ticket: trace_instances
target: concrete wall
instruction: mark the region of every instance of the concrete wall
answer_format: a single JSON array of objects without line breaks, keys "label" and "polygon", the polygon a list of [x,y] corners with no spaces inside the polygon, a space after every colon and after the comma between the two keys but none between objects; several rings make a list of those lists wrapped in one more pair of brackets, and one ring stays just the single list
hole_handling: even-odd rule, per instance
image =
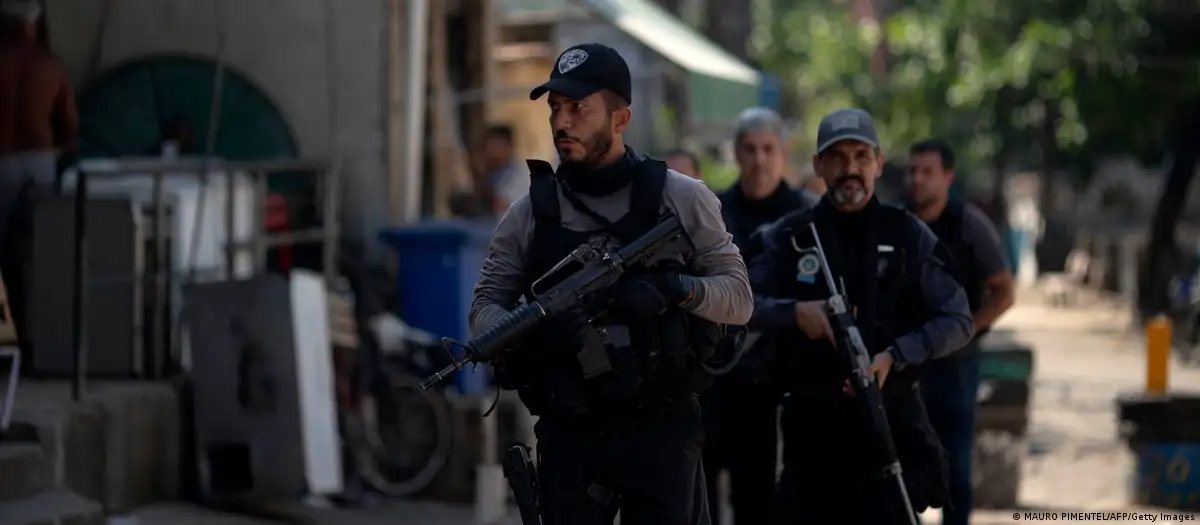
[{"label": "concrete wall", "polygon": [[[387,0],[337,1],[333,12],[332,35],[327,33],[325,0],[223,0],[227,63],[266,93],[280,108],[291,125],[305,157],[330,158],[330,139],[337,139],[342,158],[345,234],[373,239],[375,231],[386,223],[388,186],[386,163],[387,34],[388,22]],[[53,50],[59,55],[76,86],[81,86],[92,76],[114,66],[154,54],[177,53],[214,57],[217,46],[217,21],[213,3],[178,0],[57,0],[48,3],[48,24]],[[330,119],[326,78],[330,73],[338,79],[335,85],[336,122]],[[327,45],[331,45],[335,57],[333,70],[327,68]],[[103,4],[112,6],[105,18]]]},{"label": "concrete wall", "polygon": [[558,158],[553,143],[553,137],[549,124],[549,110],[545,100],[530,101],[523,86],[535,86],[545,81],[554,64],[555,57],[532,59],[516,60],[502,64],[497,68],[501,78],[499,84],[504,87],[502,96],[494,98],[491,105],[490,121],[511,125],[514,129],[516,157],[522,159],[543,159],[557,165]]}]

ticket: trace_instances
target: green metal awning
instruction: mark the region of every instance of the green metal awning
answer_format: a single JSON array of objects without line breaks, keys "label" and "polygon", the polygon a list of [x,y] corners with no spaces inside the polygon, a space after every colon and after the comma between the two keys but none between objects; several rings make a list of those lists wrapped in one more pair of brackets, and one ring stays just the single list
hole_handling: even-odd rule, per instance
[{"label": "green metal awning", "polygon": [[689,76],[688,83],[689,114],[692,125],[720,124],[733,122],[740,110],[758,104],[761,77],[757,71],[687,26],[684,22],[648,0],[583,0],[591,7],[627,34],[670,61],[686,70]]}]

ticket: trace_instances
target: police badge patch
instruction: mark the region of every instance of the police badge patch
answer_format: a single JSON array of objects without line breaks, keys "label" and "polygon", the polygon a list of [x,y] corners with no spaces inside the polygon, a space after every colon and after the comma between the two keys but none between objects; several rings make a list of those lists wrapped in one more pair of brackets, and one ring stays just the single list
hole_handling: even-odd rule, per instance
[{"label": "police badge patch", "polygon": [[818,258],[815,254],[807,253],[800,258],[797,264],[797,281],[809,284],[815,283],[816,279],[816,275],[820,270],[820,263]]},{"label": "police badge patch", "polygon": [[562,54],[558,61],[557,67],[560,74],[564,74],[582,64],[588,57],[588,53],[581,49],[571,49]]}]

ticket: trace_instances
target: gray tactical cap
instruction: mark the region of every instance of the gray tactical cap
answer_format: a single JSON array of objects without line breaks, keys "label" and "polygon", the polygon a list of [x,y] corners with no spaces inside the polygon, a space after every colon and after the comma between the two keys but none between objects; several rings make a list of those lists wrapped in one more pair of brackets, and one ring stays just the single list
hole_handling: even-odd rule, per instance
[{"label": "gray tactical cap", "polygon": [[838,109],[820,120],[817,138],[817,151],[819,155],[835,143],[844,140],[853,140],[865,143],[875,148],[879,147],[876,129],[872,117],[865,110],[854,108]]}]

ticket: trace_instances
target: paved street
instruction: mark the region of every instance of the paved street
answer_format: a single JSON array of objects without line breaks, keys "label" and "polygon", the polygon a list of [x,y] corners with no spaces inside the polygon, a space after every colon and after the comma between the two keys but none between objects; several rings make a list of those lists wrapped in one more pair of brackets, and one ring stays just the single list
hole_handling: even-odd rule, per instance
[{"label": "paved street", "polygon": [[[1129,503],[1128,477],[1132,461],[1130,455],[1118,438],[1114,399],[1119,393],[1137,391],[1145,379],[1141,337],[1127,332],[1128,319],[1111,308],[1098,307],[1057,310],[1045,308],[1034,298],[1026,295],[998,328],[996,337],[1008,336],[1034,347],[1036,383],[1034,392],[1028,456],[1024,466],[1021,502],[1024,509],[1057,511],[1136,511]],[[314,522],[344,525],[473,525],[471,509],[426,503],[390,503],[375,509],[332,513],[313,511]],[[241,518],[223,517],[181,505],[168,505],[140,512],[138,525],[247,525],[264,522]],[[1177,389],[1186,384],[1200,389],[1200,369],[1185,369],[1176,364],[1172,369],[1170,383]],[[977,513],[975,523],[983,525],[1013,523],[1013,511],[989,511]],[[925,523],[939,523],[937,511],[927,513]],[[513,518],[502,525],[517,524]],[[1122,521],[1107,521],[1103,523],[1135,523]]]},{"label": "paved street", "polygon": [[[1020,504],[1027,509],[1058,511],[1132,511],[1129,493],[1132,456],[1119,438],[1115,399],[1121,392],[1138,392],[1144,385],[1145,363],[1142,336],[1129,332],[1128,316],[1111,308],[1098,306],[1068,310],[1048,309],[1028,293],[1001,322],[997,331],[1011,330],[1011,337],[1035,348],[1035,388],[1033,394],[1028,456],[1024,465]],[[1172,364],[1170,382],[1173,390],[1200,389],[1200,370],[1183,368],[1177,362]],[[973,523],[985,525],[1013,524],[1012,511],[978,512]],[[938,512],[929,512],[925,523],[938,523]],[[1135,523],[1121,521],[1103,523]]]}]

